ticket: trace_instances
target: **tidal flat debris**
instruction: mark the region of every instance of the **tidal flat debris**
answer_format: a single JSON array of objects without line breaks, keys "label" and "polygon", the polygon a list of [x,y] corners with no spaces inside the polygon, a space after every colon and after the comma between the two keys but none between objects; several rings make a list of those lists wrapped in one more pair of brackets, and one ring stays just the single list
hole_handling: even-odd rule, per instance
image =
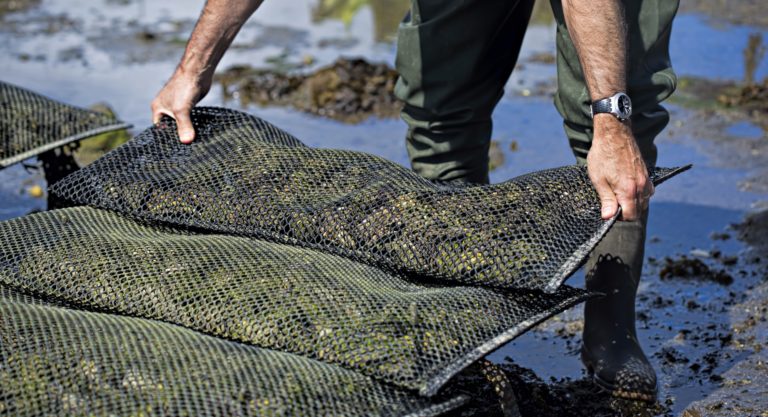
[{"label": "tidal flat debris", "polygon": [[684,255],[677,259],[666,257],[662,268],[659,275],[662,280],[678,278],[693,280],[710,281],[723,285],[728,285],[732,284],[734,280],[732,276],[724,270],[715,270],[699,259],[692,259]]},{"label": "tidal flat debris", "polygon": [[340,58],[332,64],[307,74],[291,74],[271,69],[256,69],[249,66],[240,66],[232,67],[216,75],[216,79],[222,86],[225,98],[231,99],[237,97],[243,106],[254,104],[264,106],[268,105],[287,106],[312,114],[329,118],[347,123],[358,123],[370,117],[389,118],[397,117],[402,106],[394,96],[394,88],[397,78],[397,71],[383,63],[371,63],[365,60]]},{"label": "tidal flat debris", "polygon": [[505,156],[498,141],[494,140],[490,141],[489,154],[489,171],[493,171],[504,164],[505,160]]}]

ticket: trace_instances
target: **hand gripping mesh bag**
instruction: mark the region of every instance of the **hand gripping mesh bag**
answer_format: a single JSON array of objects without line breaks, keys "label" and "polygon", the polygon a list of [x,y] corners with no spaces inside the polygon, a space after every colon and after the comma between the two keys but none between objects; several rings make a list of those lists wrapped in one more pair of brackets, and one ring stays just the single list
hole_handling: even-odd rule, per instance
[{"label": "hand gripping mesh bag", "polygon": [[0,415],[31,417],[56,415],[77,416],[318,416],[435,416],[460,405],[467,399],[460,396],[427,399],[351,371],[304,357],[251,346],[210,336],[178,326],[153,320],[80,310],[33,297],[0,284]]},{"label": "hand gripping mesh bag", "polygon": [[[196,108],[191,115],[198,135],[193,145],[179,144],[175,123],[168,118],[86,168],[56,183],[51,192],[69,202],[114,210],[145,221],[209,231],[255,237],[333,253],[394,272],[413,275],[445,283],[554,291],[580,266],[585,257],[616,220],[601,220],[599,200],[583,167],[569,166],[532,173],[498,184],[486,186],[454,186],[429,182],[406,168],[376,156],[352,151],[308,148],[288,134],[262,120],[241,112],[217,108]],[[680,169],[655,169],[650,177],[656,185]]]},{"label": "hand gripping mesh bag", "polygon": [[167,322],[220,338],[299,355],[349,369],[384,382],[433,396],[449,379],[470,364],[550,316],[588,298],[587,292],[564,286],[553,294],[524,289],[501,292],[473,286],[437,285],[409,279],[332,254],[251,238],[174,230],[143,225],[115,213],[85,206],[34,214],[0,223],[0,284],[48,300],[55,300],[83,309]]},{"label": "hand gripping mesh bag", "polygon": [[0,169],[55,148],[102,133],[128,128],[130,126],[108,115],[68,105],[48,98],[17,86],[0,81]]}]

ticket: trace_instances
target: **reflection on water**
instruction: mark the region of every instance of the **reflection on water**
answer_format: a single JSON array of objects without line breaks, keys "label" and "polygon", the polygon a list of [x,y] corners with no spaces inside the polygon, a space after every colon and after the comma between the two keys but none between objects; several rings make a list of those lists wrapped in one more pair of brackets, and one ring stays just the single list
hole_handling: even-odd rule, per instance
[{"label": "reflection on water", "polygon": [[538,25],[550,25],[554,23],[554,17],[549,0],[536,0],[533,10],[531,20],[531,24]]},{"label": "reflection on water", "polygon": [[374,39],[378,42],[390,42],[395,39],[398,26],[405,15],[409,7],[410,0],[319,0],[312,10],[312,16],[313,22],[321,22],[328,19],[339,19],[346,25],[350,25],[355,15],[366,6],[370,7],[373,17]]},{"label": "reflection on water", "polygon": [[[312,11],[313,22],[321,22],[328,19],[341,20],[346,26],[350,25],[356,14],[368,5],[373,16],[374,39],[378,42],[393,42],[396,38],[398,25],[408,11],[410,0],[318,0]],[[552,24],[554,20],[549,0],[536,0],[531,20],[531,24],[546,25]]]},{"label": "reflection on water", "polygon": [[11,13],[23,10],[39,5],[40,0],[0,0],[0,16],[5,15],[3,14]]}]

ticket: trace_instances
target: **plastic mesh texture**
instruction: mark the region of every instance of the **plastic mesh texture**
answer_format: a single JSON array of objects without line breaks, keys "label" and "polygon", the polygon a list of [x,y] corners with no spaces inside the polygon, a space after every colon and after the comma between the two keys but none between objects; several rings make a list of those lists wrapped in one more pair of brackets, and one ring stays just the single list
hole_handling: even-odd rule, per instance
[{"label": "plastic mesh texture", "polygon": [[302,357],[224,340],[170,324],[151,320],[77,310],[50,305],[9,289],[0,284],[0,414],[19,417],[49,415],[88,416],[96,415],[131,416],[167,415],[180,416],[369,416],[433,416],[459,406],[465,399],[429,400],[342,368]]},{"label": "plastic mesh texture", "polygon": [[[170,118],[149,129],[95,163],[55,184],[51,192],[70,202],[115,210],[139,219],[192,228],[257,237],[322,250],[390,270],[454,283],[509,288],[539,289],[552,292],[575,271],[613,222],[601,220],[599,201],[584,168],[574,166],[540,171],[491,186],[454,186],[431,183],[404,167],[378,157],[353,151],[308,148],[282,130],[245,113],[217,108],[196,108],[192,114],[198,137],[192,145],[179,144],[175,123]],[[657,184],[678,170],[656,169],[651,177]]]},{"label": "plastic mesh texture", "polygon": [[244,237],[192,233],[141,225],[133,220],[108,211],[85,207],[78,207],[35,214],[0,223],[0,283],[45,300],[54,300],[89,310],[164,321],[218,337],[300,355],[360,372],[367,376],[428,395],[434,395],[448,379],[479,358],[543,320],[589,297],[586,292],[565,286],[552,295],[536,290],[497,291],[471,286],[438,286],[408,279],[345,258],[308,249]]},{"label": "plastic mesh texture", "polygon": [[128,128],[130,126],[108,115],[68,105],[51,99],[17,86],[0,81],[0,169],[60,146],[106,132]]}]

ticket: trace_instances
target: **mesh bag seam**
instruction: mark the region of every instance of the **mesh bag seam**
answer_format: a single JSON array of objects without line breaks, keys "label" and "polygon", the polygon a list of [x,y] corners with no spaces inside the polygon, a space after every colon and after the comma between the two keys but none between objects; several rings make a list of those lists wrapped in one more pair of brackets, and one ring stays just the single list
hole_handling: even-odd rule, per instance
[{"label": "mesh bag seam", "polygon": [[[129,128],[133,125],[118,120],[113,117],[75,106],[63,103],[27,89],[0,81],[0,106],[10,109],[14,109],[14,103],[19,106],[20,97],[24,97],[37,106],[45,105],[49,107],[49,113],[65,109],[86,114],[98,114],[103,120],[111,120],[110,124],[95,127],[61,138],[44,138],[37,146],[8,155],[9,149],[0,149],[0,170],[31,157],[56,148],[97,135]],[[75,125],[75,121],[62,121],[62,125]],[[44,108],[35,107],[36,110],[44,111]],[[11,132],[0,132],[0,135],[5,135]],[[48,128],[53,128],[55,124],[51,123]],[[10,143],[12,138],[5,139]]]},{"label": "mesh bag seam", "polygon": [[[556,274],[556,279],[550,282],[545,289],[546,292],[552,292],[564,284],[564,282],[580,268],[586,260],[586,258],[605,236],[619,218],[621,214],[621,207],[614,216],[603,224],[597,233],[575,251],[573,255],[566,260]],[[689,164],[684,166],[672,169],[655,178],[653,182],[655,187],[676,175],[689,169],[693,166]]]},{"label": "mesh bag seam", "polygon": [[58,148],[65,145],[95,136],[105,133],[131,128],[133,125],[126,123],[118,123],[116,124],[94,129],[53,142],[47,144],[4,159],[0,160],[0,169],[6,168],[12,165],[50,150]]},{"label": "mesh bag seam", "polygon": [[[163,321],[205,333],[215,337],[222,337],[268,348],[275,346],[256,343],[251,339],[233,339],[230,332],[216,333],[194,322],[187,323],[172,315],[153,313],[144,306],[148,300],[137,291],[162,286],[161,281],[154,280],[141,285],[133,283],[132,275],[126,275],[125,285],[108,283],[123,280],[116,277],[101,283],[88,284],[93,278],[106,273],[153,273],[175,263],[161,262],[159,268],[147,268],[141,264],[121,266],[134,259],[125,254],[116,258],[109,256],[111,268],[102,271],[101,267],[88,275],[81,275],[83,270],[78,265],[83,265],[98,268],[94,260],[55,261],[62,254],[70,253],[68,248],[73,247],[91,253],[91,258],[98,260],[111,253],[124,253],[139,244],[152,253],[160,241],[167,248],[182,247],[175,239],[182,239],[183,247],[191,250],[197,248],[193,256],[216,259],[217,264],[227,262],[227,258],[218,258],[221,254],[230,253],[235,257],[250,256],[251,250],[231,253],[227,247],[241,246],[247,243],[266,255],[272,250],[291,249],[283,256],[288,258],[296,256],[292,252],[300,252],[313,256],[313,264],[321,270],[328,265],[338,265],[338,273],[354,274],[351,280],[339,278],[341,287],[352,297],[362,297],[369,302],[386,302],[387,309],[393,309],[391,314],[404,315],[408,306],[425,304],[416,310],[418,315],[444,311],[447,317],[433,322],[428,315],[424,324],[416,324],[404,334],[419,338],[422,331],[439,333],[448,326],[458,326],[458,330],[474,322],[467,316],[449,316],[479,309],[484,311],[488,318],[465,330],[451,332],[449,338],[468,339],[448,351],[443,350],[439,357],[414,360],[416,374],[406,379],[398,379],[411,374],[399,370],[391,375],[379,373],[376,369],[350,367],[348,362],[342,358],[328,360],[316,356],[326,344],[320,343],[305,351],[297,351],[293,345],[283,345],[282,350],[296,354],[308,355],[321,361],[357,370],[367,375],[407,388],[419,390],[422,395],[433,395],[454,375],[486,353],[517,336],[539,321],[583,300],[589,295],[581,290],[571,289],[554,299],[537,291],[503,294],[494,291],[464,286],[433,286],[411,281],[333,254],[317,253],[308,249],[296,248],[249,238],[206,234],[200,235],[183,231],[157,229],[151,226],[144,226],[135,221],[107,211],[85,207],[80,207],[45,212],[6,222],[0,223],[3,245],[7,248],[5,254],[0,251],[0,281],[38,296],[96,311],[105,311],[130,317],[135,316]],[[138,303],[135,308],[130,305],[109,308],[105,302],[86,295],[97,288],[131,299]],[[233,271],[244,271],[252,279],[266,279],[269,270],[251,269],[256,257],[232,266]],[[267,313],[281,307],[281,301],[268,293],[264,293],[265,300],[252,304]],[[372,308],[368,313],[380,318],[372,322],[365,322],[349,327],[343,323],[338,323],[339,329],[368,329],[388,314],[376,313]],[[181,256],[180,261],[185,268],[191,268],[186,274],[197,274],[198,267],[204,267],[207,263],[187,262]],[[250,321],[259,316],[246,316],[232,315],[243,310],[239,309],[219,318],[238,321],[246,318]],[[64,279],[63,284],[48,285],[51,278],[43,278],[51,273]],[[332,313],[323,313],[312,320],[343,318]],[[211,276],[201,276],[200,289],[209,288]],[[204,242],[222,249],[209,252],[198,247]],[[388,344],[376,349],[383,354],[396,352]],[[369,287],[368,292],[358,293],[353,292],[358,288],[356,282]],[[169,287],[164,292],[173,297],[180,291]],[[333,296],[337,303],[349,303],[346,297]],[[312,294],[318,283],[307,287],[306,294]],[[418,304],[413,304],[419,293],[425,295]],[[179,303],[174,300],[157,300],[156,303]],[[103,235],[104,230],[115,230],[115,235]],[[537,305],[540,310],[536,315],[529,311]],[[175,309],[176,314],[187,315],[186,310]],[[104,247],[103,251],[92,252],[92,247]],[[42,259],[36,254],[43,250],[47,253]],[[378,296],[382,291],[389,291],[388,296]],[[442,297],[462,297],[455,300],[447,300]],[[263,328],[264,324],[254,324],[257,330]],[[387,325],[378,331],[384,331],[392,326]],[[60,232],[52,232],[50,228],[59,228]],[[235,275],[226,274],[231,279],[238,279]],[[472,307],[478,302],[485,307]],[[360,273],[377,275],[356,276]],[[204,310],[194,310],[200,315]],[[442,298],[445,305],[438,304]],[[45,239],[54,239],[47,244]],[[294,333],[294,338],[303,336]],[[115,219],[113,223],[104,219]],[[22,271],[19,265],[26,265]],[[223,242],[230,246],[221,246]],[[15,250],[20,247],[27,250]],[[210,288],[225,288],[218,286]]]},{"label": "mesh bag seam", "polygon": [[[171,120],[147,130],[123,147],[85,169],[66,178],[53,187],[52,193],[75,204],[87,204],[116,211],[150,222],[267,239],[319,250],[361,261],[394,272],[458,281],[464,284],[503,288],[518,287],[553,291],[580,263],[579,257],[585,256],[609,227],[596,213],[597,219],[587,220],[584,213],[578,214],[585,228],[588,221],[601,221],[600,227],[577,246],[562,240],[549,240],[537,247],[530,239],[507,233],[529,233],[519,224],[511,231],[504,225],[484,223],[475,226],[477,218],[446,225],[434,233],[448,233],[445,237],[432,236],[428,246],[397,229],[414,227],[419,210],[427,210],[427,222],[443,222],[448,217],[435,204],[454,201],[458,204],[478,195],[489,196],[535,192],[534,186],[548,176],[586,176],[583,168],[567,167],[542,171],[490,186],[451,188],[427,181],[404,168],[378,157],[357,152],[282,146],[265,140],[265,135],[295,138],[266,122],[244,113],[219,108],[197,108],[193,114],[214,114],[201,122],[221,123],[218,129],[225,132],[227,123],[248,123],[259,137],[259,155],[274,159],[279,165],[257,162],[251,169],[256,170],[265,164],[264,174],[254,174],[275,195],[260,198],[259,189],[235,188],[249,198],[219,193],[216,189],[202,200],[209,204],[230,198],[230,204],[244,204],[230,213],[208,214],[209,206],[197,207],[187,194],[197,198],[202,186],[191,181],[200,181],[200,168],[181,165],[183,158],[165,166],[163,158],[211,153],[210,163],[226,164],[229,159],[218,155],[246,140],[242,135],[220,139],[200,137],[191,147],[175,146],[175,126]],[[290,196],[291,192],[275,187],[291,187],[289,175],[308,174],[298,168],[303,163],[323,163],[334,158],[346,170],[357,170],[344,179],[350,182],[327,197],[299,194],[301,200],[279,203],[280,196]],[[555,188],[536,193],[536,204],[544,204],[568,194],[568,184],[553,182]],[[487,250],[518,256],[512,249],[522,250],[523,255],[541,257],[533,259],[521,258],[522,266],[511,266]],[[527,221],[552,221],[544,215],[532,213],[543,209],[534,205],[514,209]],[[383,234],[378,240],[364,234],[377,232],[364,222],[372,216]],[[207,187],[222,187],[228,176],[217,173]],[[183,211],[175,211],[166,198],[180,199],[180,205],[189,204]],[[437,244],[446,243],[445,255],[432,257]],[[459,217],[466,208],[451,206],[448,213]],[[139,162],[130,173],[119,168],[132,161]],[[495,227],[502,232],[499,238],[483,234]],[[369,178],[367,172],[375,168],[390,169]],[[307,212],[312,220],[295,230],[295,222],[304,221]],[[542,236],[541,224],[528,227]],[[484,235],[489,241],[479,244],[474,239]],[[395,220],[412,221],[393,225],[387,223]],[[252,216],[253,223],[246,223],[242,216]],[[134,198],[132,207],[121,199]],[[373,198],[371,205],[358,194]],[[354,188],[355,181],[363,181],[362,188]],[[480,217],[478,209],[469,213]],[[236,210],[255,212],[246,215]],[[237,172],[233,178],[245,178]],[[422,229],[432,227],[424,223]]]}]

